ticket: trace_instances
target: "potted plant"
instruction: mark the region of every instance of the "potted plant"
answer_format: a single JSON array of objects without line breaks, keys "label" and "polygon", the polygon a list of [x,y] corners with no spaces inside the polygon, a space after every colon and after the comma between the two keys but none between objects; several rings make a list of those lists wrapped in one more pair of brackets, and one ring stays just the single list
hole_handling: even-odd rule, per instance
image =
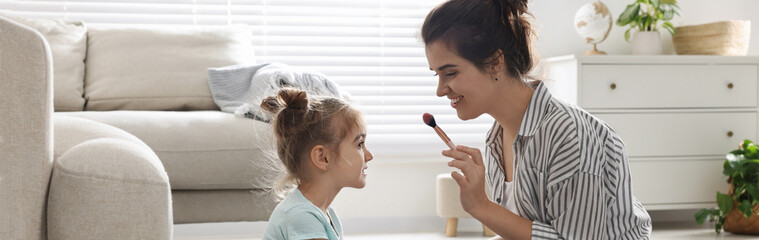
[{"label": "potted plant", "polygon": [[630,41],[631,30],[635,29],[637,32],[634,36],[632,41],[633,47],[633,54],[661,54],[661,42],[658,30],[661,28],[668,30],[672,35],[676,31],[673,25],[670,21],[676,15],[680,15],[681,11],[677,4],[676,0],[636,0],[633,4],[629,4],[619,17],[616,24],[620,26],[629,26],[624,35],[626,40]]},{"label": "potted plant", "polygon": [[737,233],[759,234],[759,147],[749,140],[744,140],[737,149],[732,151],[726,155],[726,159],[723,166],[723,174],[727,176],[730,184],[730,190],[728,194],[723,194],[717,191],[717,202],[718,208],[714,209],[702,209],[695,214],[696,223],[702,224],[708,218],[710,221],[715,222],[715,231],[719,233],[724,228],[725,231]]}]

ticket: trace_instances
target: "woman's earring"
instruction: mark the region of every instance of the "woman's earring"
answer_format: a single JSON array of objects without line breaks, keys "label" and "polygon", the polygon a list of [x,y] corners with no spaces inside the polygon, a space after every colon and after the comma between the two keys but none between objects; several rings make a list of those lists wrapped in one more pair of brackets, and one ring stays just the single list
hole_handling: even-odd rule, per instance
[{"label": "woman's earring", "polygon": [[495,81],[498,81],[498,78],[496,76]]}]

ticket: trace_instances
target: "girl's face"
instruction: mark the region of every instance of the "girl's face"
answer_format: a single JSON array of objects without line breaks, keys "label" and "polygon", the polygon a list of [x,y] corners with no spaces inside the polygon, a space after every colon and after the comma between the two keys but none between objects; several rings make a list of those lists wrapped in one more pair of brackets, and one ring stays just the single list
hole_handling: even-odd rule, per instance
[{"label": "girl's face", "polygon": [[427,45],[425,49],[430,69],[434,71],[439,80],[436,94],[440,97],[446,96],[451,101],[450,106],[456,109],[458,117],[463,120],[467,120],[476,118],[483,114],[492,104],[493,95],[495,91],[494,79],[495,75],[483,72],[479,69],[471,62],[459,56],[456,52],[449,49],[443,41],[436,41],[431,44]]},{"label": "girl's face", "polygon": [[341,186],[345,187],[362,188],[366,185],[366,181],[368,162],[373,159],[373,154],[365,147],[366,131],[365,123],[361,122],[358,127],[356,127],[346,135],[346,138],[341,141],[339,148],[339,152],[335,166],[336,170],[335,175]]}]

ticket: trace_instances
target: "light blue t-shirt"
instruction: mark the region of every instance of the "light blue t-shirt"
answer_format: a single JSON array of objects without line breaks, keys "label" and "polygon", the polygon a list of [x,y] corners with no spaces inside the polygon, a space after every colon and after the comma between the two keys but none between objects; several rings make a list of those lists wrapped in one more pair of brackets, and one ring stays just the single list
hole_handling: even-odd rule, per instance
[{"label": "light blue t-shirt", "polygon": [[303,195],[300,190],[296,188],[275,208],[270,218],[263,236],[263,240],[275,239],[280,240],[324,239],[335,240],[342,240],[343,234],[341,224],[334,210],[330,207],[326,210],[332,222],[332,225],[322,211],[307,199]]}]

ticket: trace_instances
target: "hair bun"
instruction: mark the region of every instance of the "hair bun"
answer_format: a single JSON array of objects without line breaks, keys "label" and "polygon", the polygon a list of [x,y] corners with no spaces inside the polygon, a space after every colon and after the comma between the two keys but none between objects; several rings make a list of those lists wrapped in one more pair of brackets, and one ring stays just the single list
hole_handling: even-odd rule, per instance
[{"label": "hair bun", "polygon": [[528,13],[528,0],[490,0],[489,2],[499,11],[503,13],[507,13],[511,15],[503,19],[504,23],[508,23],[512,17],[519,18],[523,14]]},{"label": "hair bun", "polygon": [[297,111],[307,111],[309,102],[307,93],[305,91],[293,88],[283,88],[278,91],[277,96],[270,96],[263,99],[260,105],[261,109],[272,115],[276,115],[285,109]]},{"label": "hair bun", "polygon": [[278,91],[277,97],[280,102],[281,102],[285,109],[289,109],[297,111],[304,111],[308,110],[308,103],[309,105],[308,96],[306,91],[293,88],[283,88]]}]

